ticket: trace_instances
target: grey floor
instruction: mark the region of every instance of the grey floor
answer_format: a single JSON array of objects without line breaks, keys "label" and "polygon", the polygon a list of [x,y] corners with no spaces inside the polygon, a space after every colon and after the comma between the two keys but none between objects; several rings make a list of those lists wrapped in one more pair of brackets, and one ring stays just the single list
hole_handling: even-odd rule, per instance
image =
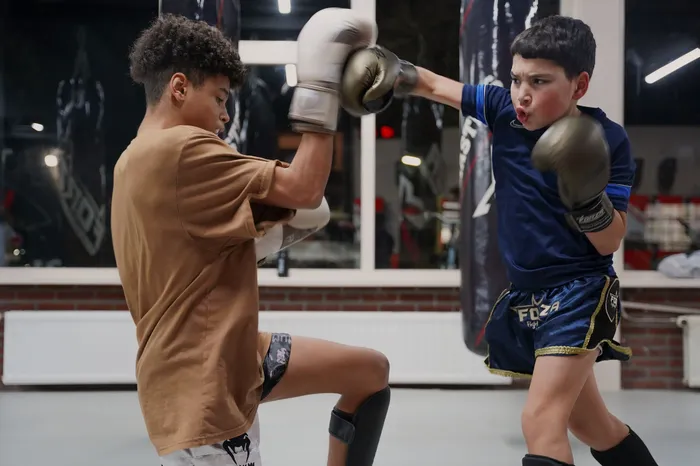
[{"label": "grey floor", "polygon": [[[0,392],[0,466],[115,466],[160,465],[145,434],[135,392]],[[376,461],[377,466],[439,465],[520,466],[525,446],[520,434],[519,415],[525,393],[520,391],[495,391],[394,389],[392,405]],[[604,396],[611,410],[628,423],[646,440],[661,466],[676,466],[698,464],[697,456],[700,452],[700,393],[684,392],[627,391]],[[321,466],[325,464],[327,438],[326,431],[330,407],[336,397],[321,395],[263,405],[261,415],[263,463],[267,466]],[[573,441],[576,466],[596,466],[583,445]]]}]

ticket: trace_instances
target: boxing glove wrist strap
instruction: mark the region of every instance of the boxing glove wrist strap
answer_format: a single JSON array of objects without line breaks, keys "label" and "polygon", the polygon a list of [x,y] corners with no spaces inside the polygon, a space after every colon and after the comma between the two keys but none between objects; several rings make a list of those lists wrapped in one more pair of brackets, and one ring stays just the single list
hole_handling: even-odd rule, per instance
[{"label": "boxing glove wrist strap", "polygon": [[417,85],[418,81],[418,76],[416,67],[411,63],[404,60],[400,60],[401,68],[401,72],[399,76],[397,84],[394,91],[394,95],[397,97],[403,97],[411,93]]},{"label": "boxing glove wrist strap", "polygon": [[580,206],[574,207],[566,216],[567,222],[576,230],[583,233],[599,232],[607,228],[614,221],[614,208],[607,194],[604,192],[590,202]]},{"label": "boxing glove wrist strap", "polygon": [[298,132],[309,132],[334,133],[337,128],[337,124],[339,108],[339,101],[338,92],[333,89],[309,83],[300,83],[295,90],[290,106],[289,114],[289,118],[292,122],[292,128]]}]

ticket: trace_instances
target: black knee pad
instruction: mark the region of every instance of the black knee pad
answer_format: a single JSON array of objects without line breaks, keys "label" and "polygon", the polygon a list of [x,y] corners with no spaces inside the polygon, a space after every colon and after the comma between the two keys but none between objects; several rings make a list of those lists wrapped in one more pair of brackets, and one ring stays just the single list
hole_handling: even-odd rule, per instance
[{"label": "black knee pad", "polygon": [[617,446],[605,451],[598,451],[591,449],[591,454],[601,466],[659,466],[641,438],[628,426],[629,430],[629,435],[622,440]]},{"label": "black knee pad", "polygon": [[369,466],[373,464],[390,402],[390,387],[386,388],[373,394],[360,405],[354,414],[345,413],[335,408],[332,412],[329,428],[330,435],[349,445],[348,446],[345,466]]},{"label": "black knee pad", "polygon": [[574,466],[547,457],[536,455],[528,455],[523,458],[522,462],[522,466]]}]

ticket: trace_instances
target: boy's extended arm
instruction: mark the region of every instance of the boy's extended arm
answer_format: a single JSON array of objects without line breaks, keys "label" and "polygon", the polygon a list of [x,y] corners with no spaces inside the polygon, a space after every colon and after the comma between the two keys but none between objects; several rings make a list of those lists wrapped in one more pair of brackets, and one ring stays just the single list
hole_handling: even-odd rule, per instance
[{"label": "boy's extended arm", "polygon": [[358,116],[381,112],[387,108],[395,97],[410,95],[422,97],[457,109],[465,116],[470,116],[489,126],[493,123],[496,116],[510,101],[510,96],[507,90],[498,86],[480,84],[474,85],[461,83],[401,59],[385,48],[378,46],[361,50],[351,56],[345,66],[341,87],[341,99],[344,107],[351,115]]},{"label": "boy's extended arm", "polygon": [[415,86],[410,92],[410,94],[426,98],[439,103],[450,106],[461,111],[462,96],[464,84],[443,76],[421,67],[416,67],[417,80]]}]

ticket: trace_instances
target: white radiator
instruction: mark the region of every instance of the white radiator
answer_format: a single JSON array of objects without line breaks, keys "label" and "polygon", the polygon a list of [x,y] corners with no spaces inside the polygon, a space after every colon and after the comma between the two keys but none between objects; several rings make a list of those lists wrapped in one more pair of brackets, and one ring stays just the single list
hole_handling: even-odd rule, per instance
[{"label": "white radiator", "polygon": [[684,382],[688,387],[695,388],[700,387],[700,315],[686,315],[678,317],[677,322],[683,330],[684,378]]},{"label": "white radiator", "polygon": [[[492,375],[484,367],[483,358],[469,352],[462,341],[461,318],[460,313],[296,312],[261,312],[260,329],[327,339],[344,343],[374,348],[385,353],[391,362],[391,382],[407,384],[444,384],[505,385],[511,383],[510,379]],[[123,311],[9,311],[5,313],[3,383],[7,385],[76,384],[135,384],[134,368],[136,351],[134,326],[129,314]]]}]

